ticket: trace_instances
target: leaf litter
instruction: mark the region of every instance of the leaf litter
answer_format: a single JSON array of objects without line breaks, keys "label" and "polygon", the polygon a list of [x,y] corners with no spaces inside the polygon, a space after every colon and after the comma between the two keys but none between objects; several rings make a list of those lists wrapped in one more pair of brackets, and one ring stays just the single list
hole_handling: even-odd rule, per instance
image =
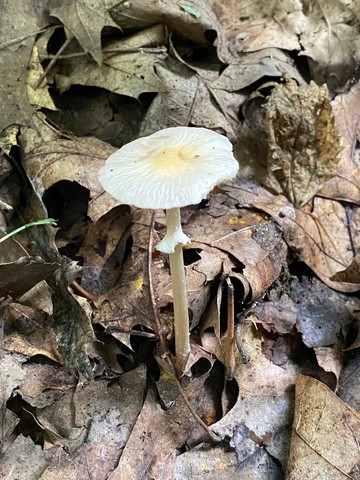
[{"label": "leaf litter", "polygon": [[[359,393],[355,379],[359,364],[359,166],[358,7],[355,2],[277,2],[265,9],[262,2],[167,1],[150,8],[146,2],[54,2],[31,5],[19,16],[20,2],[5,2],[2,10],[0,52],[2,64],[12,66],[1,71],[0,235],[42,218],[57,217],[57,230],[49,225],[35,226],[0,244],[2,441],[0,471],[3,478],[45,479],[66,478],[225,478],[302,478],[306,475],[356,479],[359,471],[358,442]],[[182,223],[192,242],[184,251],[189,297],[191,340],[190,377],[176,379],[169,365],[173,341],[173,310],[168,258],[151,247],[165,235],[164,214],[122,205],[103,192],[97,178],[99,168],[116,147],[163,128],[176,125],[210,128],[231,138],[241,171],[234,182],[217,187],[200,205],[183,208]]]}]

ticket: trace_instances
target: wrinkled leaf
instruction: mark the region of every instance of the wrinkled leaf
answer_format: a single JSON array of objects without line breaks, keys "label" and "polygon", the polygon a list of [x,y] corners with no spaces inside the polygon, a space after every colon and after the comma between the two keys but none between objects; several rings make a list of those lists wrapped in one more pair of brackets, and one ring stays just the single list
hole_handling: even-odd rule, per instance
[{"label": "wrinkled leaf", "polygon": [[358,82],[347,92],[337,96],[332,102],[332,106],[336,124],[338,130],[341,135],[341,143],[342,149],[339,155],[340,160],[336,168],[335,176],[326,182],[319,193],[325,197],[353,202],[358,205],[360,204],[360,169],[358,163],[358,153],[356,146],[360,117],[360,112],[358,107],[360,100],[360,82]]},{"label": "wrinkled leaf", "polygon": [[268,136],[269,150],[267,161],[267,175],[264,179],[265,184],[277,193],[284,193],[296,207],[304,205],[315,195],[326,181],[334,175],[334,170],[339,160],[338,155],[340,151],[339,138],[333,116],[326,86],[319,87],[313,82],[307,87],[298,87],[294,81],[289,80],[284,85],[280,85],[274,89],[264,108],[264,125]]}]

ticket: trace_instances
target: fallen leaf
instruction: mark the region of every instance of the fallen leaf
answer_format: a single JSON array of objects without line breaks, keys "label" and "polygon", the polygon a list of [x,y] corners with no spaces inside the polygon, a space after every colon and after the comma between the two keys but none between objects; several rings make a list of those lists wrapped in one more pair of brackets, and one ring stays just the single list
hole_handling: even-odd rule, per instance
[{"label": "fallen leaf", "polygon": [[[28,64],[32,50],[33,41],[39,30],[39,19],[37,9],[34,5],[29,5],[26,11],[26,15],[22,15],[19,19],[18,11],[23,11],[23,5],[21,1],[16,1],[12,2],[6,1],[2,6],[2,13],[0,21],[1,41],[0,57],[2,65],[12,66],[9,68],[2,68],[0,74],[0,84],[2,87],[0,93],[0,102],[2,106],[2,113],[0,123],[0,132],[10,125],[32,125],[31,120],[34,108],[28,99],[26,81]],[[18,19],[14,23],[14,18]]]},{"label": "fallen leaf", "polygon": [[121,205],[110,210],[97,221],[91,225],[78,253],[84,259],[81,281],[81,286],[91,294],[98,295],[106,292],[117,285],[117,281],[121,274],[121,268],[126,252],[127,244],[130,238],[130,231],[131,220],[130,207],[125,205]]},{"label": "fallen leaf", "polygon": [[[221,27],[216,16],[208,3],[203,0],[195,0],[178,3],[167,0],[163,2],[152,5],[143,0],[139,2],[127,4],[125,0],[121,0],[116,7],[112,8],[112,16],[120,27],[125,29],[134,28],[141,28],[156,24],[165,23],[169,29],[191,39],[198,44],[209,45],[206,35],[208,31],[216,32],[220,55],[226,50],[222,37]],[[187,6],[187,10],[183,8],[183,4]],[[189,13],[189,7],[192,13]],[[196,15],[192,14],[196,11]]]},{"label": "fallen leaf", "polygon": [[[175,404],[166,411],[162,410],[156,401],[153,394],[149,391],[142,410],[132,431],[117,467],[109,477],[109,480],[119,480],[125,477],[130,480],[137,480],[145,475],[151,475],[154,480],[172,480],[176,458],[175,451],[183,445],[187,437],[197,423],[180,395]],[[206,378],[194,378],[184,391],[191,405],[200,394],[202,384]],[[138,452],[136,458],[133,454],[134,450]]]},{"label": "fallen leaf", "polygon": [[358,50],[359,46],[359,38],[356,24],[358,16],[352,5],[340,0],[328,0],[324,2],[317,2],[308,9],[304,4],[304,12],[307,18],[303,23],[300,41],[302,48],[300,54],[308,57],[311,76],[316,83],[320,84],[326,81],[329,87],[333,90],[343,84],[353,73],[359,60]]},{"label": "fallen leaf", "polygon": [[39,129],[36,133],[31,129],[22,130],[22,139],[25,150],[23,161],[23,166],[30,181],[37,195],[42,197],[49,188],[58,182],[66,180],[70,182],[77,182],[90,191],[90,202],[87,214],[95,221],[110,208],[118,204],[117,202],[104,192],[97,178],[98,170],[108,156],[114,152],[114,148],[98,139],[89,137],[65,139],[59,137],[53,132],[49,139],[48,128],[44,127],[41,131],[42,138],[39,134]]},{"label": "fallen leaf", "polygon": [[259,51],[266,48],[273,47],[283,50],[300,50],[299,35],[303,29],[304,15],[300,5],[296,2],[292,0],[287,0],[280,4],[276,2],[265,7],[261,0],[249,3],[235,0],[231,0],[225,3],[217,0],[210,0],[210,3],[218,17],[223,28],[226,39],[230,41],[231,51],[234,55],[239,52]]},{"label": "fallen leaf", "polygon": [[338,385],[337,394],[340,398],[340,399],[351,407],[360,410],[360,386],[358,380],[358,373],[360,365],[360,349],[349,352],[346,356],[346,361],[341,372]]},{"label": "fallen leaf", "polygon": [[330,389],[315,379],[301,375],[296,382],[296,398],[290,454],[286,478],[290,480],[302,479],[315,475],[321,478],[341,479],[348,478],[357,478],[359,463],[359,452],[358,447],[360,440],[359,434],[360,430],[360,415],[341,401]]},{"label": "fallen leaf", "polygon": [[193,480],[203,480],[205,476],[209,480],[216,480],[221,478],[221,480],[231,480],[238,472],[238,461],[236,452],[229,451],[219,445],[210,449],[205,445],[196,449],[192,449],[184,453],[176,458],[176,462],[173,480],[181,480],[185,478],[190,478]]},{"label": "fallen leaf", "polygon": [[336,390],[337,388],[339,378],[343,365],[343,355],[339,348],[331,346],[333,347],[322,347],[314,348],[314,350],[318,364],[326,372],[332,373],[334,377],[334,381],[332,383],[330,379],[327,379],[326,383],[332,390]]},{"label": "fallen leaf", "polygon": [[244,89],[264,78],[272,77],[276,78],[280,78],[286,75],[298,81],[300,85],[305,83],[296,69],[292,60],[285,53],[274,48],[269,48],[244,55],[241,62],[232,63],[226,67],[218,78],[211,83],[211,87],[215,89],[218,88],[231,92]]},{"label": "fallen leaf", "polygon": [[326,86],[319,87],[312,81],[308,87],[298,87],[293,80],[288,80],[285,84],[275,87],[264,108],[264,126],[268,136],[269,148],[267,162],[267,174],[263,182],[278,194],[285,194],[296,207],[306,204],[320,189],[325,182],[334,175],[334,170],[339,160],[338,155],[340,151],[339,138],[331,108]]},{"label": "fallen leaf", "polygon": [[[239,396],[235,405],[220,421],[211,426],[212,430],[222,438],[228,437],[231,445],[237,453],[239,465],[236,475],[242,475],[243,469],[249,468],[249,464],[255,469],[261,450],[273,449],[274,453],[283,450],[290,435],[288,428],[292,419],[293,385],[300,370],[298,366],[289,362],[285,369],[276,365],[265,357],[261,348],[262,338],[258,334],[250,321],[245,321],[241,330],[242,341],[250,359],[246,364],[238,364],[234,376],[239,387]],[[276,453],[277,459],[286,463],[286,458],[280,456]],[[282,447],[275,446],[279,440]]]},{"label": "fallen leaf", "polygon": [[[119,449],[123,448],[127,441],[141,408],[146,376],[146,371],[144,367],[140,367],[122,375],[109,386],[105,380],[90,383],[84,386],[70,389],[49,405],[36,408],[35,415],[37,421],[42,428],[48,444],[66,446],[71,455],[64,459],[63,467],[65,472],[72,460],[83,463],[88,453],[80,449],[76,452],[86,436],[89,449],[93,448],[93,453],[103,451],[107,457],[107,452],[116,457],[108,460],[106,475],[113,469],[119,457]],[[57,464],[55,456],[49,473]],[[36,404],[37,397],[31,402]],[[114,447],[117,447],[117,454]]]},{"label": "fallen leaf", "polygon": [[40,82],[44,72],[39,59],[39,55],[38,48],[34,44],[29,61],[28,68],[28,74],[26,83],[27,85],[27,93],[29,101],[36,109],[43,108],[50,110],[56,110],[54,103],[49,93],[48,87],[44,81]]},{"label": "fallen leaf", "polygon": [[[62,59],[57,62],[55,73],[51,73],[55,78],[56,83],[61,92],[68,90],[73,85],[82,85],[87,86],[100,87],[121,95],[125,95],[138,99],[139,95],[146,92],[158,92],[165,91],[164,86],[156,74],[155,69],[156,65],[163,62],[167,56],[163,49],[159,47],[155,53],[142,48],[147,37],[142,33],[134,35],[135,39],[131,37],[116,45],[112,53],[104,53],[102,65],[100,66],[86,57],[82,56],[76,59]],[[138,42],[135,41],[138,36]],[[62,73],[56,73],[57,70]],[[137,48],[133,46],[137,44]]]},{"label": "fallen leaf", "polygon": [[5,296],[9,295],[14,299],[22,295],[29,290],[35,285],[53,273],[60,265],[56,263],[47,263],[38,257],[23,257],[12,263],[4,263],[0,264],[0,296]]},{"label": "fallen leaf", "polygon": [[[6,406],[8,400],[11,396],[13,391],[21,384],[26,374],[25,370],[22,368],[24,363],[26,362],[26,357],[19,354],[5,352],[1,346],[2,354],[0,361],[0,385],[1,383],[0,396],[1,408],[0,419],[1,423],[0,436],[2,442],[6,436],[13,431],[20,419],[10,410]],[[0,466],[0,473],[4,474]],[[2,305],[0,310],[3,310]]]},{"label": "fallen leaf", "polygon": [[86,53],[88,51],[100,66],[103,58],[102,53],[101,34],[104,27],[113,27],[118,28],[111,15],[111,10],[118,2],[115,0],[108,0],[105,2],[98,0],[93,1],[87,0],[68,0],[59,2],[55,0],[51,5],[49,13],[60,20],[64,25],[69,39],[69,31],[78,41]]},{"label": "fallen leaf", "polygon": [[356,254],[349,266],[345,269],[336,273],[336,274],[331,277],[331,280],[337,282],[344,282],[349,283],[360,284],[360,254]]},{"label": "fallen leaf", "polygon": [[[38,480],[46,468],[48,463],[46,460],[45,453],[40,445],[36,445],[29,435],[26,437],[20,434],[11,443],[3,454],[0,469],[0,474],[3,479],[22,478],[28,480]],[[26,459],[26,463],[24,463],[24,459]]]},{"label": "fallen leaf", "polygon": [[237,267],[232,266],[228,268],[237,268],[251,287],[251,300],[257,300],[275,280],[280,273],[282,262],[286,254],[286,248],[275,225],[261,215],[246,209],[239,209],[232,206],[228,208],[223,208],[222,216],[216,217],[212,214],[211,208],[216,208],[218,202],[221,206],[222,198],[213,196],[211,202],[210,210],[198,210],[193,222],[187,230],[195,245],[205,244],[224,252],[236,259]]},{"label": "fallen leaf", "polygon": [[[300,259],[310,267],[322,281],[332,288],[344,292],[353,292],[359,289],[359,284],[344,283],[331,280],[332,276],[337,272],[343,270],[352,260],[354,256],[352,252],[353,247],[351,233],[348,228],[346,207],[338,202],[318,197],[314,197],[313,206],[310,213],[307,209],[300,210],[287,203],[284,197],[274,197],[270,203],[268,198],[265,202],[256,200],[252,195],[252,204],[257,208],[269,214],[280,226],[283,232],[284,238],[289,247],[293,249]],[[360,213],[356,210],[353,219],[357,223],[356,216]]]},{"label": "fallen leaf", "polygon": [[358,107],[360,100],[360,83],[358,82],[348,92],[338,95],[332,102],[332,106],[336,125],[340,135],[342,149],[339,155],[340,159],[333,178],[329,179],[321,189],[319,194],[326,197],[354,203],[360,205],[360,169],[358,163],[358,151],[356,148],[356,144],[360,119],[360,113]]},{"label": "fallen leaf", "polygon": [[356,299],[333,290],[315,278],[311,280],[305,279],[301,282],[294,284],[292,291],[292,298],[297,306],[297,329],[301,332],[303,341],[308,347],[324,347],[333,345],[343,349],[345,345],[340,340],[346,338],[350,328],[356,319],[356,311],[359,305]]}]

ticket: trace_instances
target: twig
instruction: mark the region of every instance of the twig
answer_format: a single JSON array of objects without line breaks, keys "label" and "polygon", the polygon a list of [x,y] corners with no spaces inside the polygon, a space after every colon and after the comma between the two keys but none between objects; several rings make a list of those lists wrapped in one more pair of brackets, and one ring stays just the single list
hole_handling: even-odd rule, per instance
[{"label": "twig", "polygon": [[[129,48],[109,49],[104,49],[103,52],[104,54],[119,53],[146,53],[153,54],[162,53],[166,53],[167,51],[166,47],[127,47]],[[41,56],[41,60],[52,59],[68,59],[80,57],[88,55],[88,52],[78,52],[69,54],[61,55],[58,54],[54,55],[47,55]]]},{"label": "twig", "polygon": [[45,78],[52,67],[54,65],[61,54],[67,47],[70,43],[72,41],[73,37],[72,36],[66,39],[66,40],[59,50],[55,56],[50,62],[49,64],[44,71],[37,83],[35,89],[39,88]]}]

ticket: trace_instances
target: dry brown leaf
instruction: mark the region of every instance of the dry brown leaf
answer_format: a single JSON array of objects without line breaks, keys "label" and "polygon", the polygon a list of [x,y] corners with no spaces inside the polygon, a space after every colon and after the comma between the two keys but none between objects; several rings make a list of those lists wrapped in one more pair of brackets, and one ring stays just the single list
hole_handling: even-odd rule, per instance
[{"label": "dry brown leaf", "polygon": [[112,209],[91,225],[78,253],[84,260],[82,269],[81,286],[88,292],[93,295],[98,295],[104,293],[115,286],[120,275],[127,244],[130,236],[129,228],[131,220],[130,209],[127,205],[121,205]]},{"label": "dry brown leaf", "polygon": [[58,263],[47,263],[42,260],[41,257],[20,257],[17,261],[10,263],[4,263],[0,264],[0,296],[5,296],[9,295],[14,299],[22,295],[29,290],[35,285],[49,276],[60,266]]},{"label": "dry brown leaf", "polygon": [[220,57],[225,57],[227,50],[223,41],[221,27],[216,16],[207,1],[202,0],[198,0],[175,2],[171,0],[167,0],[154,4],[150,4],[145,0],[129,3],[125,0],[121,0],[116,7],[112,9],[112,16],[120,27],[125,29],[134,28],[142,28],[156,24],[165,23],[168,27],[170,31],[175,31],[181,35],[189,38],[199,44],[208,45],[215,40],[213,36],[216,32],[218,49]]},{"label": "dry brown leaf", "polygon": [[[145,475],[157,480],[173,480],[173,474],[176,458],[176,449],[181,447],[196,424],[195,419],[190,413],[181,396],[179,396],[175,404],[166,411],[162,410],[150,389],[144,405],[122,454],[119,464],[113,473],[109,476],[109,480],[121,480],[125,477],[129,480],[137,480]],[[191,405],[201,394],[201,390],[205,377],[193,379],[184,391]],[[138,453],[134,457],[134,452]]]},{"label": "dry brown leaf", "polygon": [[257,51],[266,48],[273,47],[284,50],[299,50],[300,48],[298,35],[301,33],[304,16],[299,3],[294,0],[288,0],[280,2],[274,2],[265,5],[261,0],[250,2],[243,0],[231,0],[226,2],[222,2],[218,0],[210,0],[210,3],[215,11],[224,30],[224,34],[227,39],[231,41],[231,45],[230,49],[234,55],[239,52]]},{"label": "dry brown leaf", "polygon": [[232,92],[243,89],[257,82],[264,77],[282,78],[286,73],[290,78],[294,78],[301,85],[305,83],[303,79],[299,73],[290,57],[283,52],[274,48],[269,48],[250,53],[244,56],[240,62],[229,64],[223,71],[219,77],[210,84],[213,89],[223,89],[227,91]]},{"label": "dry brown leaf", "polygon": [[[29,401],[36,406],[35,415],[38,422],[45,430],[46,438],[46,458],[48,462],[47,468],[39,479],[44,480],[55,480],[59,478],[71,478],[75,470],[78,479],[85,480],[90,470],[96,478],[106,478],[116,466],[122,449],[126,443],[141,408],[146,380],[146,371],[144,367],[140,367],[122,375],[109,385],[107,380],[102,380],[72,389],[49,402],[41,407],[41,397],[45,396],[46,390]],[[54,383],[46,386],[48,395],[62,387]],[[61,448],[62,454],[59,458],[59,446],[52,446],[51,441],[58,445],[67,445],[70,451],[65,451]],[[76,434],[82,435],[86,432],[86,442],[81,445],[82,438],[76,438]],[[46,381],[46,371],[40,369],[38,373],[45,373],[42,379]],[[82,446],[75,448],[78,443]]]},{"label": "dry brown leaf", "polygon": [[268,136],[269,148],[267,163],[267,174],[263,182],[278,194],[285,194],[296,207],[306,204],[320,189],[326,181],[334,175],[334,170],[339,160],[338,155],[340,151],[339,138],[331,108],[326,86],[319,87],[312,81],[308,87],[298,87],[294,80],[288,80],[285,84],[275,87],[264,108],[264,126]]},{"label": "dry brown leaf", "polygon": [[22,125],[31,125],[34,108],[28,99],[26,82],[27,74],[27,69],[31,54],[33,41],[39,29],[38,23],[40,19],[35,5],[28,5],[26,11],[26,15],[19,15],[24,6],[21,0],[3,2],[0,23],[1,38],[0,59],[2,66],[7,66],[10,68],[1,68],[0,73],[0,101],[2,112],[0,123],[0,131],[12,124]]},{"label": "dry brown leaf", "polygon": [[[199,210],[196,215],[196,220],[186,229],[195,245],[205,244],[224,252],[236,259],[237,267],[228,267],[240,269],[241,273],[250,286],[252,300],[258,299],[276,279],[280,273],[286,254],[286,248],[275,225],[259,214],[246,209],[238,209],[233,206],[229,208],[222,204],[222,197],[213,196],[211,200],[212,204],[209,211],[205,210]],[[223,207],[222,216],[215,216],[211,208]]]},{"label": "dry brown leaf", "polygon": [[13,441],[2,456],[2,459],[0,467],[0,476],[5,480],[11,480],[15,478],[30,480],[38,480],[46,468],[48,464],[45,453],[40,445],[36,445],[30,436],[25,436],[20,433]]},{"label": "dry brown leaf", "polygon": [[160,92],[153,101],[147,112],[141,126],[141,136],[151,134],[161,128],[191,124],[212,129],[224,133],[231,138],[235,138],[235,129],[238,122],[237,113],[243,98],[240,94],[232,94],[220,89],[212,89],[202,76],[197,75],[193,70],[184,65],[169,58],[164,65],[156,65],[156,72],[163,85],[166,87],[164,92]]},{"label": "dry brown leaf", "polygon": [[37,355],[42,355],[55,361],[60,360],[57,350],[56,332],[52,331],[49,327],[48,315],[44,312],[40,310],[15,303],[12,303],[6,307],[3,313],[5,324],[5,330],[4,347],[6,351],[20,353],[29,357]]},{"label": "dry brown leaf", "polygon": [[286,478],[290,480],[303,480],[304,478],[315,477],[334,480],[353,479],[358,478],[359,469],[360,417],[359,413],[347,406],[326,386],[313,378],[301,375],[296,382],[296,398],[291,447]]},{"label": "dry brown leaf", "polygon": [[[163,61],[167,55],[160,47],[157,53],[151,52],[141,52],[142,48],[140,44],[138,51],[127,53],[106,53],[101,67],[86,57],[82,57],[75,59],[69,59],[58,61],[57,68],[60,73],[55,73],[55,77],[56,83],[61,92],[67,91],[73,85],[82,85],[86,86],[99,87],[121,95],[126,95],[137,99],[140,94],[147,92],[157,92],[166,91],[160,80],[155,73],[155,66]],[[124,40],[124,49],[126,50],[126,44]]]},{"label": "dry brown leaf", "polygon": [[[360,384],[358,376],[360,365],[360,349],[357,350],[350,353],[352,354],[346,356],[346,361],[340,375],[339,383],[337,393],[341,400],[353,408],[360,410]],[[360,347],[360,341],[359,344]]]},{"label": "dry brown leaf", "polygon": [[338,389],[337,388],[339,378],[343,365],[343,354],[338,347],[332,347],[320,347],[314,348],[315,355],[318,363],[321,368],[326,372],[332,373],[334,377],[333,383],[328,377],[326,384],[334,390]]},{"label": "dry brown leaf", "polygon": [[109,145],[95,138],[90,137],[65,139],[59,137],[44,126],[39,136],[39,130],[23,129],[22,134],[22,140],[25,151],[22,164],[37,195],[42,197],[49,188],[58,182],[66,180],[70,182],[76,182],[90,191],[90,201],[87,213],[94,222],[103,214],[118,203],[103,191],[97,177],[99,168],[105,160],[115,149]]},{"label": "dry brown leaf", "polygon": [[104,27],[119,27],[112,18],[110,10],[118,3],[117,0],[106,0],[106,2],[99,0],[92,1],[90,0],[54,0],[51,4],[49,13],[60,20],[64,25],[68,38],[75,37],[86,53],[88,51],[100,66],[102,62],[102,55],[101,34]]},{"label": "dry brown leaf", "polygon": [[[236,450],[240,463],[236,474],[242,478],[243,469],[256,466],[261,449],[265,449],[274,452],[274,457],[282,463],[283,467],[286,462],[286,455],[284,451],[290,433],[288,429],[292,419],[293,385],[300,370],[298,366],[291,362],[284,367],[277,366],[265,357],[262,351],[262,339],[249,319],[243,325],[241,331],[242,341],[250,360],[245,364],[238,364],[234,376],[239,386],[239,396],[237,402],[227,415],[210,428],[222,438],[229,437],[230,445]],[[267,478],[266,474],[261,478]]]},{"label": "dry brown leaf", "polygon": [[336,274],[331,277],[331,280],[338,282],[344,282],[349,283],[360,284],[360,254],[356,254],[349,266],[345,269],[336,273]]},{"label": "dry brown leaf", "polygon": [[[257,208],[264,211],[273,217],[276,222],[280,225],[286,242],[294,251],[316,274],[327,285],[342,292],[353,292],[359,290],[359,285],[334,281],[330,279],[335,273],[344,269],[353,259],[353,247],[351,231],[349,233],[346,207],[335,201],[316,197],[311,212],[304,210],[295,209],[281,196],[259,202],[252,196],[252,204]],[[353,216],[354,225],[358,223],[357,217],[360,211],[356,210]]]},{"label": "dry brown leaf", "polygon": [[360,171],[358,159],[358,151],[356,148],[356,141],[359,136],[360,108],[360,82],[358,82],[347,92],[337,96],[332,102],[333,111],[337,128],[340,134],[342,150],[339,155],[340,160],[336,168],[335,176],[326,182],[319,193],[323,196],[344,201],[353,202],[358,205],[360,204]]},{"label": "dry brown leaf", "polygon": [[78,380],[75,376],[68,373],[59,365],[46,363],[42,364],[33,362],[25,364],[23,370],[25,378],[15,391],[29,404],[37,408],[43,408],[50,405],[67,391],[76,386]]},{"label": "dry brown leaf", "polygon": [[[283,230],[285,239],[289,245],[299,256],[319,277],[325,283],[332,288],[344,292],[354,292],[360,288],[359,284],[333,281],[331,277],[337,272],[343,270],[353,259],[351,233],[348,228],[346,208],[338,202],[320,198],[316,198],[312,212],[307,213],[299,210],[295,210],[295,218],[288,216],[283,217]],[[356,216],[360,213],[356,211]]]},{"label": "dry brown leaf", "polygon": [[359,16],[358,5],[356,1],[347,2],[343,0],[325,0],[312,3],[304,2],[303,9],[307,19],[303,22],[300,40],[302,48],[300,55],[307,55],[312,78],[319,84],[326,82],[331,90],[341,85],[347,81],[356,68],[359,61],[359,33],[358,26]]}]

